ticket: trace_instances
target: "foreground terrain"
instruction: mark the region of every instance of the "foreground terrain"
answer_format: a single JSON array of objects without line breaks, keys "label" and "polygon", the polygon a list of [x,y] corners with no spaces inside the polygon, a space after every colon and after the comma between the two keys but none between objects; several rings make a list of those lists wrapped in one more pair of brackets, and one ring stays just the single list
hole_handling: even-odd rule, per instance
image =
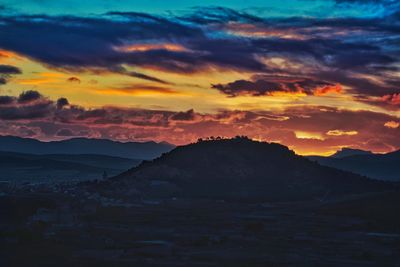
[{"label": "foreground terrain", "polygon": [[88,154],[79,154],[75,155],[63,154],[52,154],[40,155],[0,151],[0,182],[15,183],[58,183],[63,182],[74,183],[74,182],[100,179],[104,176],[114,176],[131,167],[137,165],[142,161],[137,159],[122,158],[104,155]]},{"label": "foreground terrain", "polygon": [[[15,194],[1,197],[0,202],[3,221],[0,230],[0,258],[6,266],[86,266],[311,266],[399,266],[400,262],[400,220],[395,205],[387,206],[387,210],[379,215],[358,213],[358,209],[352,209],[354,198],[336,203],[297,202],[293,203],[244,203],[199,199],[144,200],[135,202],[125,203],[71,190],[68,194]],[[362,197],[362,202],[377,198],[384,202],[388,198],[398,204],[400,200],[398,192]],[[346,215],[336,210],[348,209]]]},{"label": "foreground terrain", "polygon": [[208,140],[177,148],[152,161],[146,161],[115,177],[76,184],[66,183],[37,183],[12,185],[4,184],[0,190],[0,266],[247,266],[400,266],[400,215],[397,210],[400,197],[398,183],[378,181],[369,178],[323,166],[297,155],[282,145],[252,141],[246,138],[239,137],[227,140]]}]

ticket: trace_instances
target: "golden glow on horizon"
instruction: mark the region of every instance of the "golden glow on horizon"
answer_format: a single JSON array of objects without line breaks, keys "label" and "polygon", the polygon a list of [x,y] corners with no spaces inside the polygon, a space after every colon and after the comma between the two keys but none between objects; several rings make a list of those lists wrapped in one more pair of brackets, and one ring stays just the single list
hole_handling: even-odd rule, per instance
[{"label": "golden glow on horizon", "polygon": [[338,151],[336,150],[331,150],[323,151],[313,150],[313,148],[310,148],[309,150],[297,149],[296,149],[290,148],[295,151],[296,154],[304,156],[330,156],[336,152]]},{"label": "golden glow on horizon", "polygon": [[320,133],[314,132],[296,131],[295,130],[295,134],[297,138],[302,139],[311,139],[324,140],[324,138],[322,134]]}]

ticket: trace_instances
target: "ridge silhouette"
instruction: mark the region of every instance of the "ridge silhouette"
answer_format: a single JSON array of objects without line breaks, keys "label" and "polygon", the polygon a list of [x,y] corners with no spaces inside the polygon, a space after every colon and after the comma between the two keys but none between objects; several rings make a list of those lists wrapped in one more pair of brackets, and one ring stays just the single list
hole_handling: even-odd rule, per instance
[{"label": "ridge silhouette", "polygon": [[390,185],[351,173],[323,166],[297,154],[280,144],[254,141],[242,136],[230,139],[212,139],[178,147],[156,159],[144,162],[138,166],[110,179],[98,186],[109,193],[131,197],[147,197],[151,198],[166,197],[205,198],[252,200],[258,199],[283,201],[302,200],[324,200],[332,197],[350,194],[359,194],[380,191],[388,189]]}]

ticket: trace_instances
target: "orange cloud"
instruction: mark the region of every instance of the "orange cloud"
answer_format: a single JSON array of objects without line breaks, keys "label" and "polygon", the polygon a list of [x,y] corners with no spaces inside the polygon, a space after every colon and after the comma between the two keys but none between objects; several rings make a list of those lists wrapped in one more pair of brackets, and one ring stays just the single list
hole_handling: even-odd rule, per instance
[{"label": "orange cloud", "polygon": [[13,58],[20,59],[22,58],[15,53],[10,51],[0,49],[0,61],[3,58]]},{"label": "orange cloud", "polygon": [[330,130],[325,134],[332,136],[342,136],[346,135],[348,136],[357,135],[358,133],[358,131],[347,131],[339,130],[335,129],[337,130]]},{"label": "orange cloud", "polygon": [[400,105],[400,93],[389,95],[384,95],[381,99],[382,101],[392,105]]},{"label": "orange cloud", "polygon": [[342,93],[342,86],[339,84],[335,84],[337,85],[331,86],[327,85],[329,86],[317,87],[314,91],[314,95],[319,96],[326,95],[324,94],[334,93],[338,94]]},{"label": "orange cloud", "polygon": [[18,81],[19,84],[26,85],[39,85],[43,84],[56,83],[60,82],[65,78],[65,74],[60,73],[48,72],[41,72],[43,73],[39,73],[39,78],[26,79],[22,79]]},{"label": "orange cloud", "polygon": [[384,124],[385,127],[395,129],[399,127],[400,125],[400,123],[395,121],[389,121]]},{"label": "orange cloud", "polygon": [[184,52],[189,50],[178,44],[168,43],[164,43],[162,44],[137,44],[114,47],[115,50],[121,52],[144,52],[152,50],[165,50],[169,51]]},{"label": "orange cloud", "polygon": [[290,97],[295,98],[307,96],[307,94],[303,89],[299,88],[298,87],[299,91],[293,91],[295,92],[289,91],[274,91],[270,93],[268,93],[269,96],[280,97]]},{"label": "orange cloud", "polygon": [[156,95],[165,94],[169,95],[174,94],[181,94],[181,93],[170,88],[153,86],[147,85],[130,85],[132,86],[119,87],[96,90],[96,92],[104,94],[118,94],[139,95]]}]

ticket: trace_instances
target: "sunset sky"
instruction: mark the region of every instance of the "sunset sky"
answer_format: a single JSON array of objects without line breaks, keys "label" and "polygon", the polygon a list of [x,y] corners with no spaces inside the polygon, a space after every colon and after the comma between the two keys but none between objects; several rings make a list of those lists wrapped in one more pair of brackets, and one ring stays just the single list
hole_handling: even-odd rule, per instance
[{"label": "sunset sky", "polygon": [[400,148],[400,2],[396,0],[311,0],[183,1],[173,0],[133,1],[79,0],[63,1],[41,0],[0,0],[0,134],[34,138],[42,140],[57,140],[75,137],[103,138],[122,141],[165,141],[178,145],[195,141],[198,137],[246,135],[257,140],[273,141],[285,144],[300,154],[330,154],[344,146],[381,152],[393,151]]}]

